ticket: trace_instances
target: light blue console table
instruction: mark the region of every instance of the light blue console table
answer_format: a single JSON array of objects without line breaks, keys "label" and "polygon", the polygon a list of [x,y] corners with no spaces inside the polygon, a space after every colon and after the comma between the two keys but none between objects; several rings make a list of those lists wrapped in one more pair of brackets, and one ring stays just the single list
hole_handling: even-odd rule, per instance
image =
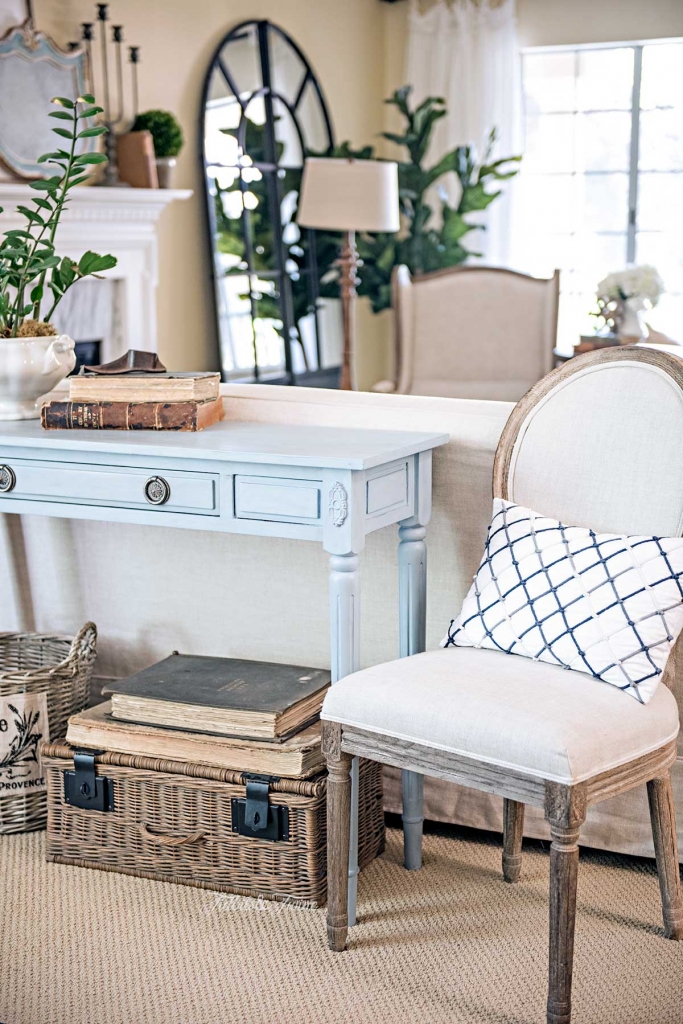
[{"label": "light blue console table", "polygon": [[[425,536],[431,510],[431,451],[449,440],[445,434],[224,422],[199,433],[84,431],[45,432],[36,420],[0,424],[0,512],[164,526],[318,541],[330,555],[331,666],[333,682],[360,668],[360,587],[359,556],[368,533],[399,523],[398,567],[399,573],[400,656],[425,650],[426,559]],[[406,837],[406,867],[419,867],[421,853],[422,777],[404,772],[404,829]],[[357,885],[357,762],[353,769],[349,905],[350,923],[354,922]]]}]

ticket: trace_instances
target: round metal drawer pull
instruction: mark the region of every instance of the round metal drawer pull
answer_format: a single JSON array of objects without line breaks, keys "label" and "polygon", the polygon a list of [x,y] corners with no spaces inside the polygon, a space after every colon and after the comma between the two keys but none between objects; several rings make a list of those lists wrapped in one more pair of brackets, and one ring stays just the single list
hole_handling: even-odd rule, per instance
[{"label": "round metal drawer pull", "polygon": [[16,484],[16,476],[12,468],[6,465],[0,465],[0,493],[6,493],[12,491]]},{"label": "round metal drawer pull", "polygon": [[146,482],[144,490],[146,500],[150,503],[156,505],[161,505],[165,503],[169,500],[171,493],[171,489],[169,483],[162,477],[155,476],[151,478]]}]

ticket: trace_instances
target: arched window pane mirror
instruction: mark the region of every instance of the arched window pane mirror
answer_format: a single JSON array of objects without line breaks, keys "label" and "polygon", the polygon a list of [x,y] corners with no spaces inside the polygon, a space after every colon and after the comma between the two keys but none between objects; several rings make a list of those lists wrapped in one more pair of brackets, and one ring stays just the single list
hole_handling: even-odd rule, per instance
[{"label": "arched window pane mirror", "polygon": [[245,22],[228,33],[216,50],[205,79],[201,115],[201,155],[203,164],[217,324],[223,378],[229,380],[336,386],[341,362],[337,303],[322,304],[320,273],[329,269],[331,257],[317,258],[328,240],[296,226],[295,215],[305,153],[325,154],[333,147],[333,130],[321,88],[302,51],[284,31],[266,20]]}]

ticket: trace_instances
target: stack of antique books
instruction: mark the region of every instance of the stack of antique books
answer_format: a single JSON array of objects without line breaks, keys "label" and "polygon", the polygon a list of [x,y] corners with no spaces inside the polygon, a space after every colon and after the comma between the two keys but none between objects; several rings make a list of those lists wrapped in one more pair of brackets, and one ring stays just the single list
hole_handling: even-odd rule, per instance
[{"label": "stack of antique books", "polygon": [[42,426],[46,429],[100,429],[198,431],[221,420],[223,416],[223,407],[219,392],[220,374],[211,372],[126,372],[119,374],[95,372],[83,372],[69,378],[69,400],[54,400],[44,404],[41,411]]},{"label": "stack of antique books", "polygon": [[104,688],[103,695],[111,696],[109,701],[71,717],[66,740],[74,747],[106,750],[283,777],[302,778],[320,772],[323,766],[319,713],[330,678],[329,671],[260,662],[175,654],[135,675]]},{"label": "stack of antique books", "polygon": [[[175,654],[131,677],[104,689],[108,701],[70,718],[66,740],[44,743],[40,751],[48,789],[47,860],[314,907],[325,903],[327,880],[326,814],[327,779],[321,741],[320,709],[330,680],[329,671],[263,662]],[[358,863],[362,869],[385,848],[381,765],[361,758],[358,773]]]}]

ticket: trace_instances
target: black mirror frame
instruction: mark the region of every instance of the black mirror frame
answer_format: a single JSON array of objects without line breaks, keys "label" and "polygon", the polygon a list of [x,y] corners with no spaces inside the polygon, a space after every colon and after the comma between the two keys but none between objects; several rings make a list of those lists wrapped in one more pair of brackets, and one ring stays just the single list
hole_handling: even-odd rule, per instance
[{"label": "black mirror frame", "polygon": [[[238,24],[220,40],[213,53],[203,82],[199,122],[198,143],[205,202],[206,233],[210,249],[210,272],[214,299],[212,311],[222,364],[223,358],[215,242],[217,232],[214,194],[211,187],[205,150],[205,123],[206,107],[213,76],[217,69],[241,108],[238,142],[244,148],[247,124],[246,110],[254,97],[263,96],[265,109],[265,163],[253,165],[267,173],[270,209],[280,210],[283,197],[281,187],[275,130],[274,102],[278,101],[286,108],[296,129],[302,153],[308,151],[304,130],[297,117],[297,109],[308,86],[314,89],[325,128],[327,152],[334,148],[334,135],[330,117],[322,90],[309,62],[295,41],[280,27],[266,20],[253,19]],[[281,333],[284,351],[284,374],[267,376],[268,383],[337,386],[338,368],[321,369],[320,327],[318,313],[319,280],[314,233],[307,228],[306,266],[311,306],[315,313],[317,368],[294,374],[292,352],[294,321],[290,278],[286,268],[287,252],[281,230],[274,226],[273,241],[276,269],[269,274],[280,284],[278,299],[283,327]],[[242,96],[222,56],[223,47],[255,26],[257,33],[262,86],[247,97]],[[272,87],[270,33],[276,34],[290,46],[303,65],[303,75],[293,104]],[[241,221],[248,269],[241,272],[248,274],[254,351],[253,369],[230,379],[257,383],[261,378],[256,351],[256,337],[253,327],[256,311],[256,300],[251,286],[256,274],[265,275],[254,269],[249,230],[250,211],[244,208]]]}]

